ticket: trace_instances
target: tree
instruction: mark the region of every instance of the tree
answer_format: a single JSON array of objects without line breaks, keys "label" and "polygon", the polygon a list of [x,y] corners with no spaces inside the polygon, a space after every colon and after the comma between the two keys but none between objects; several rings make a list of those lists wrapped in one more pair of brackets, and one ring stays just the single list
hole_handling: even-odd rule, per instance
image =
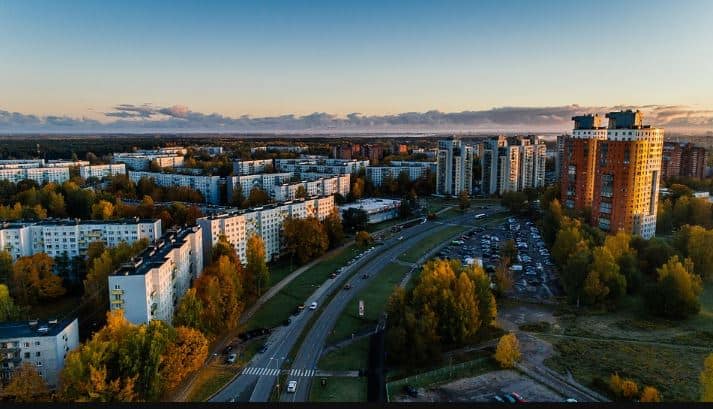
[{"label": "tree", "polygon": [[506,258],[510,261],[515,260],[517,256],[518,252],[517,248],[515,244],[514,240],[510,239],[503,242],[500,249],[500,254],[502,258]]},{"label": "tree", "polygon": [[702,277],[708,279],[713,279],[713,251],[711,251],[711,243],[713,243],[713,230],[708,230],[699,226],[691,226],[688,230],[688,240],[685,254],[692,259],[695,268],[695,272]]},{"label": "tree", "polygon": [[19,304],[24,305],[33,305],[40,301],[55,299],[65,294],[66,290],[62,286],[62,280],[57,276],[52,273],[53,265],[53,259],[44,253],[37,253],[37,254],[20,258],[15,262],[10,280],[10,287],[14,296]]},{"label": "tree", "polygon": [[351,207],[342,212],[342,221],[344,229],[349,232],[355,232],[361,230],[365,230],[367,226],[368,220],[368,215],[365,210],[357,208]]},{"label": "tree", "polygon": [[248,207],[256,207],[264,205],[270,202],[270,199],[267,193],[263,190],[256,186],[250,190],[248,198]]},{"label": "tree", "polygon": [[305,185],[301,185],[299,186],[298,186],[295,192],[295,198],[306,198],[307,196],[307,192],[304,186]]},{"label": "tree", "polygon": [[464,211],[470,207],[470,199],[469,195],[467,191],[463,190],[458,194],[459,207],[461,211]]},{"label": "tree", "polygon": [[324,227],[315,217],[309,217],[302,219],[287,217],[283,223],[283,238],[287,252],[292,257],[297,257],[300,264],[304,264],[310,260],[323,254],[327,250],[329,243],[328,237]]},{"label": "tree", "polygon": [[620,274],[619,266],[616,262],[613,256],[605,246],[595,247],[592,253],[592,261],[589,272],[585,281],[584,291],[588,303],[595,304],[606,302],[614,304],[626,293],[626,280],[624,276]]},{"label": "tree", "polygon": [[499,340],[494,357],[497,362],[499,363],[502,368],[513,368],[520,359],[521,355],[518,341],[514,333],[509,333],[502,336]]},{"label": "tree", "polygon": [[512,274],[509,269],[507,264],[510,261],[504,258],[498,264],[495,270],[495,283],[499,294],[503,294],[511,290],[513,285],[513,279]]},{"label": "tree", "polygon": [[[244,276],[241,265],[236,256],[233,260],[230,256],[220,254],[214,259],[215,261],[205,268],[204,272],[196,281],[194,286],[202,305],[202,316],[201,321],[203,330],[210,334],[216,334],[222,331],[235,329],[238,324],[239,318],[245,306],[244,295],[244,289],[242,280]],[[214,257],[217,252],[214,250]]]},{"label": "tree", "polygon": [[114,212],[114,208],[113,204],[109,202],[104,200],[99,200],[96,204],[92,205],[92,218],[99,220],[108,220],[113,216]]},{"label": "tree", "polygon": [[618,397],[626,399],[632,399],[638,395],[638,385],[633,379],[623,378],[616,373],[611,375],[609,384],[610,388],[614,394]]},{"label": "tree", "polygon": [[699,377],[701,386],[701,402],[713,402],[713,354],[709,354],[705,359],[704,363],[704,367]]},{"label": "tree", "polygon": [[526,206],[528,201],[527,194],[523,192],[511,191],[503,193],[501,201],[502,206],[506,207],[512,212],[518,214],[523,212],[527,210]]},{"label": "tree", "polygon": [[642,391],[639,400],[641,402],[647,403],[656,402],[661,402],[662,398],[660,392],[656,388],[649,386],[645,386]]},{"label": "tree", "polygon": [[692,264],[688,258],[682,263],[676,255],[658,270],[658,281],[648,287],[644,295],[644,299],[650,311],[654,314],[673,319],[684,319],[699,312],[700,308],[699,297],[702,291],[702,283],[700,277],[692,273]]},{"label": "tree", "polygon": [[201,301],[198,297],[195,288],[190,288],[181,298],[178,305],[173,322],[177,326],[184,326],[198,329],[202,329],[201,318],[203,314],[203,306]]},{"label": "tree", "polygon": [[330,213],[322,222],[328,237],[329,245],[330,248],[335,248],[339,246],[342,242],[345,236],[341,218],[338,210],[335,206]]},{"label": "tree", "polygon": [[14,321],[20,319],[20,309],[15,305],[14,301],[10,295],[8,287],[4,284],[0,284],[0,322],[10,321]]},{"label": "tree", "polygon": [[12,272],[13,267],[13,263],[12,256],[9,252],[4,250],[0,250],[0,283],[7,283],[9,279]]},{"label": "tree", "polygon": [[13,374],[10,382],[6,387],[2,389],[1,394],[3,398],[11,400],[17,403],[46,402],[50,402],[50,392],[46,383],[33,365],[28,362],[23,362],[20,367],[15,370]]},{"label": "tree", "polygon": [[253,234],[248,240],[246,246],[246,256],[247,260],[246,271],[246,276],[248,281],[251,285],[252,291],[259,297],[262,293],[263,289],[268,285],[270,275],[267,264],[265,260],[266,256],[264,243],[262,239],[259,235]]},{"label": "tree", "polygon": [[365,183],[363,178],[359,177],[351,177],[354,181],[352,184],[351,189],[348,196],[351,196],[352,200],[357,200],[363,197],[364,191],[364,187]]},{"label": "tree", "polygon": [[355,241],[358,247],[363,248],[365,248],[370,245],[373,240],[372,236],[366,231],[362,230],[358,232],[357,232],[356,236]]},{"label": "tree", "polygon": [[202,366],[208,355],[209,346],[208,341],[202,333],[196,329],[185,327],[176,327],[176,340],[169,344],[162,359],[162,366],[160,373],[165,389],[172,390],[177,386],[189,375],[197,370]]}]

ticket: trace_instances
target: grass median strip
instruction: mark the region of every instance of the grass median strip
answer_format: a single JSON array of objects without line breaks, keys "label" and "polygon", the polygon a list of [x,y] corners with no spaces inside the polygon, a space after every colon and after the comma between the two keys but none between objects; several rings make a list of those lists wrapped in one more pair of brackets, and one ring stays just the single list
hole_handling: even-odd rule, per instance
[{"label": "grass median strip", "polygon": [[414,263],[418,261],[424,254],[433,248],[447,240],[452,236],[460,232],[464,232],[470,228],[470,226],[449,226],[444,229],[426,237],[397,258],[405,262]]},{"label": "grass median strip", "polygon": [[[337,321],[334,330],[327,339],[327,343],[332,343],[349,337],[352,333],[356,333],[365,328],[374,326],[377,322],[386,305],[391,294],[409,268],[401,264],[389,263],[376,275],[368,285],[364,288],[349,302]],[[359,300],[363,300],[365,307],[365,315],[363,319],[358,316],[358,306]]]},{"label": "grass median strip", "polygon": [[318,263],[298,276],[262,306],[247,323],[247,330],[261,327],[270,328],[280,325],[287,318],[291,315],[296,305],[302,304],[313,292],[329,278],[329,274],[340,267],[346,265],[347,261],[359,253],[357,247],[352,245],[338,251],[326,259]]},{"label": "grass median strip", "polygon": [[324,355],[318,363],[318,368],[322,370],[339,371],[356,370],[367,369],[368,365],[368,357],[370,342],[370,337],[365,337],[355,341],[344,347],[333,351]]}]

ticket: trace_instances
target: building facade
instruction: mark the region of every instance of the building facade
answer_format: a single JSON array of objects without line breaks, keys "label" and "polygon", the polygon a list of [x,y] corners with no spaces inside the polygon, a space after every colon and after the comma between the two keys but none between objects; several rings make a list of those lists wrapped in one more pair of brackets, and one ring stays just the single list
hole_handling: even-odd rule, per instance
[{"label": "building facade", "polygon": [[203,230],[204,250],[208,251],[218,242],[221,235],[226,236],[227,240],[234,246],[242,263],[246,264],[246,248],[247,240],[253,235],[258,235],[263,239],[265,246],[266,261],[270,261],[280,256],[282,248],[281,237],[282,222],[289,216],[296,218],[304,218],[312,216],[322,220],[328,216],[334,208],[334,195],[315,198],[301,199],[274,205],[269,205],[258,208],[213,215],[198,219],[198,223]]},{"label": "building facade", "polygon": [[622,230],[649,239],[655,234],[658,197],[662,162],[663,130],[643,124],[643,114],[629,110],[607,113],[608,127],[602,127],[600,118],[592,115],[573,117],[575,124],[572,136],[565,141],[565,149],[561,180],[562,203],[566,208],[578,210],[591,210],[592,223],[605,231],[612,233]]},{"label": "building facade", "polygon": [[132,243],[141,239],[146,238],[151,244],[161,236],[161,220],[130,219],[105,221],[101,220],[91,220],[75,221],[71,220],[32,222],[21,222],[7,223],[0,225],[0,249],[8,251],[14,260],[24,256],[30,256],[37,253],[44,253],[54,258],[65,254],[70,257],[85,256],[90,243],[98,241],[104,242],[108,247],[116,247],[120,242]]},{"label": "building facade", "polygon": [[301,190],[300,188],[304,189],[306,197],[324,196],[338,194],[346,198],[350,191],[350,184],[351,174],[344,174],[342,175],[324,176],[291,183],[284,183],[280,185],[274,185],[270,193],[272,198],[278,202],[282,202],[297,199],[297,193]]},{"label": "building facade", "polygon": [[415,181],[430,174],[436,174],[437,170],[437,162],[396,161],[392,161],[388,166],[369,166],[366,170],[366,176],[371,181],[374,186],[381,186],[385,178],[397,179],[402,171],[407,173],[410,181]]},{"label": "building facade", "polygon": [[708,158],[706,149],[689,143],[669,142],[664,142],[662,164],[662,176],[664,180],[674,177],[688,177],[701,179],[705,177],[705,171]]},{"label": "building facade", "polygon": [[50,182],[60,184],[70,179],[69,167],[21,167],[19,168],[0,168],[0,180],[6,180],[13,183],[17,183],[23,180],[33,180],[39,184],[50,183]]},{"label": "building facade", "polygon": [[247,198],[254,187],[257,187],[272,196],[273,188],[276,186],[281,185],[289,181],[294,175],[292,172],[283,172],[281,173],[266,173],[235,176],[231,176],[227,178],[227,197],[229,202],[232,202],[239,186],[243,198]]},{"label": "building facade", "polygon": [[456,136],[450,139],[438,141],[436,188],[436,193],[442,195],[457,195],[464,191],[471,195],[472,191],[472,185],[474,154],[472,147],[464,144]]},{"label": "building facade", "polygon": [[378,223],[399,217],[399,212],[401,201],[389,199],[371,198],[360,200],[354,203],[350,203],[339,207],[340,214],[351,208],[359,209],[365,211],[367,215],[367,223],[371,224]]},{"label": "building facade", "polygon": [[124,174],[126,174],[126,165],[122,163],[117,164],[95,165],[79,167],[80,175],[83,179],[87,179],[93,177],[101,179],[105,177],[109,177]]},{"label": "building facade", "polygon": [[24,363],[28,363],[34,366],[48,386],[53,389],[57,387],[59,382],[59,376],[68,353],[79,346],[79,332],[78,319],[61,320],[8,322],[0,323],[0,381],[9,382],[13,375],[14,371]]},{"label": "building facade", "polygon": [[369,165],[369,160],[343,159],[310,159],[300,158],[298,159],[275,159],[275,166],[279,172],[295,172],[300,178],[302,173],[316,173],[339,174],[346,174],[357,173],[362,169],[366,170]]},{"label": "building facade", "polygon": [[153,180],[158,186],[167,187],[189,187],[201,193],[206,203],[217,204],[221,204],[221,178],[217,176],[188,175],[184,174],[164,173],[156,172],[128,171],[128,177],[137,184],[144,176]]},{"label": "building facade", "polygon": [[122,309],[127,320],[135,324],[146,324],[155,319],[163,321],[170,324],[179,301],[190,287],[194,279],[198,278],[203,269],[204,258],[202,230],[198,225],[181,230],[170,230],[159,240],[139,255],[121,266],[108,277],[108,288],[111,310]]},{"label": "building facade", "polygon": [[245,176],[246,175],[253,175],[273,171],[273,159],[263,159],[261,160],[249,160],[233,161],[233,174]]}]

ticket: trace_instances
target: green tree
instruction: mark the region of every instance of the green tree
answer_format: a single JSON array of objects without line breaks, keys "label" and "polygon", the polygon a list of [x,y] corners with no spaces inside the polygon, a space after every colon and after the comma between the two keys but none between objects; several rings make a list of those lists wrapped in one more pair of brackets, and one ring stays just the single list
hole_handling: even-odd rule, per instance
[{"label": "green tree", "polygon": [[700,374],[701,394],[701,402],[713,402],[713,354],[709,354],[706,358],[704,362],[704,368]]},{"label": "green tree", "polygon": [[20,308],[15,305],[14,301],[10,295],[8,287],[4,284],[0,284],[0,322],[11,321],[19,320],[21,312]]},{"label": "green tree", "polygon": [[324,227],[315,217],[309,217],[302,219],[287,217],[283,222],[283,229],[282,233],[287,252],[292,257],[297,257],[300,264],[304,264],[312,259],[322,255],[327,250],[329,243],[328,237]]},{"label": "green tree", "polygon": [[174,325],[179,326],[184,326],[203,330],[201,319],[203,313],[203,306],[201,300],[199,299],[195,288],[190,288],[181,298],[175,313],[174,321]]},{"label": "green tree", "polygon": [[270,199],[267,193],[258,187],[256,186],[251,189],[248,198],[248,207],[255,207],[262,206],[269,203]]},{"label": "green tree", "polygon": [[335,206],[330,213],[322,222],[328,237],[329,245],[330,248],[335,248],[339,246],[343,241],[345,236],[341,218],[338,210]]},{"label": "green tree", "polygon": [[673,319],[684,319],[701,311],[699,297],[702,291],[701,279],[691,271],[694,269],[690,260],[686,260],[682,263],[676,255],[658,270],[659,277],[657,282],[649,286],[644,297],[647,306],[653,314]]},{"label": "green tree", "polygon": [[362,230],[362,231],[357,232],[356,236],[355,241],[358,247],[363,248],[361,249],[368,247],[373,241],[373,239],[370,234],[366,231]]},{"label": "green tree", "polygon": [[13,262],[11,254],[8,251],[2,250],[0,252],[0,283],[7,283],[12,273],[13,266]]}]

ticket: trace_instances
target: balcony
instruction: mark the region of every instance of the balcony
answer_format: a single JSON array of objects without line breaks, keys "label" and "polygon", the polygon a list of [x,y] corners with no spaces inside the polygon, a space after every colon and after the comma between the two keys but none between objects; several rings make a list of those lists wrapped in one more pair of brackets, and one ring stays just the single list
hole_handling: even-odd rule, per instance
[{"label": "balcony", "polygon": [[122,295],[124,294],[124,290],[122,289],[112,289],[111,291],[111,295]]}]

